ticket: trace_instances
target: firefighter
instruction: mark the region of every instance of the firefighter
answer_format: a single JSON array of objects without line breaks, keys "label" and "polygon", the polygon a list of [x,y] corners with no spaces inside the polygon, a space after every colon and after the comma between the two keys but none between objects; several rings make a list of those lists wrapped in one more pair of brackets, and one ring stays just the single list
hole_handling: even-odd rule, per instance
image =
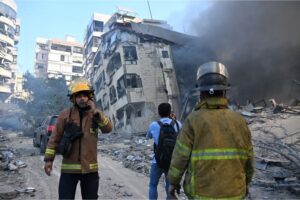
[{"label": "firefighter", "polygon": [[216,62],[208,62],[199,67],[197,73],[197,80],[200,92],[200,99],[193,112],[189,114],[177,139],[175,147],[173,152],[171,164],[168,174],[168,179],[170,183],[169,191],[172,198],[176,199],[175,193],[179,194],[180,188],[180,184],[183,174],[185,173],[183,185],[184,191],[189,199],[223,199],[231,198],[238,199],[245,198],[253,173],[253,148],[251,140],[251,134],[245,120],[237,113],[229,109],[226,97],[226,92],[230,87],[228,81],[228,74],[227,70],[223,64]]},{"label": "firefighter", "polygon": [[97,145],[98,127],[102,133],[109,133],[112,129],[112,125],[108,117],[102,112],[96,108],[93,99],[93,91],[87,81],[83,79],[78,79],[70,84],[70,91],[69,98],[73,104],[71,108],[64,109],[59,115],[57,121],[55,129],[50,138],[46,149],[44,159],[45,163],[44,168],[45,172],[49,177],[52,170],[55,154],[59,151],[63,156],[61,168],[61,172],[58,189],[59,199],[75,199],[76,185],[80,180],[82,199],[98,199],[98,191],[99,181],[97,157]]}]

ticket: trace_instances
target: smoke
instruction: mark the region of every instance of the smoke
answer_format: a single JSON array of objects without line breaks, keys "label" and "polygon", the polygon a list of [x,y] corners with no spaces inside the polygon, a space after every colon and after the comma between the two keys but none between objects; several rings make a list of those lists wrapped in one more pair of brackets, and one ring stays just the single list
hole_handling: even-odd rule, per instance
[{"label": "smoke", "polygon": [[[295,86],[294,80],[300,80],[300,2],[294,1],[289,2],[281,1],[237,1],[231,2],[225,1],[211,2],[211,4],[197,13],[194,18],[190,18],[185,21],[189,24],[189,33],[198,36],[197,40],[193,41],[182,48],[174,50],[175,63],[181,86],[181,91],[192,88],[195,83],[195,74],[198,66],[208,61],[214,60],[221,62],[227,66],[230,76],[230,81],[232,86],[231,97],[242,104],[247,100],[257,101],[263,99],[274,98],[279,101],[287,101],[292,98],[299,97],[299,86]],[[184,76],[188,66],[189,74],[187,77],[180,76],[180,71],[185,71]],[[203,4],[194,4],[193,7],[200,6]]]},{"label": "smoke", "polygon": [[21,121],[20,123],[20,118],[22,114],[22,112],[18,106],[14,104],[1,103],[0,101],[0,133],[2,129],[21,130],[23,127]]}]

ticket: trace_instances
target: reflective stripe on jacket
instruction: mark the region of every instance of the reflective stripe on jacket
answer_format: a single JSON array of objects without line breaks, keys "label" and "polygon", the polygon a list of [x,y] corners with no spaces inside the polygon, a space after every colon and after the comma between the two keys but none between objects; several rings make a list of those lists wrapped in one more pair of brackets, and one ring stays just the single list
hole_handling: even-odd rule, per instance
[{"label": "reflective stripe on jacket", "polygon": [[[61,171],[67,173],[81,173],[98,172],[97,151],[98,131],[95,131],[92,126],[93,112],[94,111],[90,110],[83,113],[82,124],[83,137],[74,141],[71,150],[71,152],[68,158],[64,157],[62,162]],[[45,153],[45,160],[54,160],[56,149],[63,134],[65,125],[69,121],[70,109],[64,109],[58,117],[56,126],[49,140]],[[102,133],[109,133],[112,129],[112,125],[108,117],[105,116],[104,113],[98,110],[101,116],[101,121],[98,125]],[[80,126],[80,118],[78,109],[76,107],[72,107],[70,119],[72,121],[77,125]]]},{"label": "reflective stripe on jacket", "polygon": [[196,108],[187,118],[179,135],[175,146],[169,171],[168,178],[171,184],[176,185],[180,184],[180,181],[186,170],[184,181],[184,190],[188,197],[194,199],[217,198],[228,198],[239,199],[245,197],[246,187],[251,180],[253,173],[253,149],[251,139],[251,135],[245,120],[237,113],[227,108],[227,100],[224,98],[210,98],[199,103]]}]

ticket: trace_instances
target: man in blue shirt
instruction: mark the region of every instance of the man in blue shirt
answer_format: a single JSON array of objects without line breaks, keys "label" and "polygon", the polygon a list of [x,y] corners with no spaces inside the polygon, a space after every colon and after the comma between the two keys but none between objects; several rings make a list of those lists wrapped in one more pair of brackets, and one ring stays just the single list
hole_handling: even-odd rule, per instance
[{"label": "man in blue shirt", "polygon": [[[158,166],[154,155],[153,158],[151,167],[150,172],[149,194],[149,199],[156,199],[158,198],[157,187],[160,178],[163,173],[165,176],[165,188],[167,196],[167,199],[171,199],[170,198],[168,191],[169,183],[166,178],[166,171]],[[160,121],[164,124],[169,124],[174,120],[170,117],[171,111],[171,105],[168,103],[161,103],[158,107],[158,112],[160,117],[159,121]],[[160,126],[156,120],[149,125],[149,128],[147,133],[147,137],[149,140],[149,138],[153,139],[156,146],[158,145],[160,130]],[[182,124],[177,120],[176,119],[174,126],[175,131],[178,133],[182,126]]]}]

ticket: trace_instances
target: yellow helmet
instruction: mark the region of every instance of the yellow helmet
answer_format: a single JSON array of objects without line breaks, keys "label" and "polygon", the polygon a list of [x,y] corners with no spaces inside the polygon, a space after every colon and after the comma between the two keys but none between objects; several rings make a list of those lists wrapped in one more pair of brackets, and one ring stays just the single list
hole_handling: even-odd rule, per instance
[{"label": "yellow helmet", "polygon": [[87,80],[83,78],[81,78],[74,80],[71,84],[70,82],[69,89],[69,93],[70,99],[71,101],[73,97],[76,93],[83,92],[89,92],[90,94],[90,98],[94,97],[93,96],[93,93],[94,91]]},{"label": "yellow helmet", "polygon": [[70,87],[70,91],[71,95],[72,95],[79,92],[86,91],[90,91],[90,86],[86,83],[76,83],[78,84],[74,84],[74,86]]}]

